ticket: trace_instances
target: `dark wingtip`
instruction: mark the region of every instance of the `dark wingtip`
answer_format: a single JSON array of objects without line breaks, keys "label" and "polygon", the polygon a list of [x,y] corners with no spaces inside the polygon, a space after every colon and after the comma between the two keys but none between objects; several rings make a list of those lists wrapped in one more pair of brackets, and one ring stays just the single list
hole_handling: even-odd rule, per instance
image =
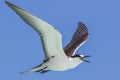
[{"label": "dark wingtip", "polygon": [[83,22],[79,21],[78,24],[81,24],[85,26],[85,24]]},{"label": "dark wingtip", "polygon": [[8,6],[9,3],[10,5],[11,3],[5,0],[5,2]]},{"label": "dark wingtip", "polygon": [[4,2],[9,6],[12,6],[13,4],[7,1]]},{"label": "dark wingtip", "polygon": [[78,24],[83,24],[83,22],[79,21]]}]

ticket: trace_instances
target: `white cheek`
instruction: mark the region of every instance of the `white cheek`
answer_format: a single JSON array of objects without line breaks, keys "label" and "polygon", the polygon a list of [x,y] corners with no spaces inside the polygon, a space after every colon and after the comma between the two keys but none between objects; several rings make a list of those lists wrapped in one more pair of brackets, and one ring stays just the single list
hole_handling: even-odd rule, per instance
[{"label": "white cheek", "polygon": [[69,57],[68,60],[71,61],[72,59],[73,58]]}]

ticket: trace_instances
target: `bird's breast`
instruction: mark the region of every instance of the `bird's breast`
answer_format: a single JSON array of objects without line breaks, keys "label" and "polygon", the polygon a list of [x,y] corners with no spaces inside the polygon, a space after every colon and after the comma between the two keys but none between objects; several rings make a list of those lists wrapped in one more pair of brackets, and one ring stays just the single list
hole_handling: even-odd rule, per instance
[{"label": "bird's breast", "polygon": [[79,64],[75,62],[71,60],[70,61],[67,57],[65,58],[54,58],[49,60],[46,64],[46,67],[47,65],[50,70],[59,71],[63,71],[74,68]]}]

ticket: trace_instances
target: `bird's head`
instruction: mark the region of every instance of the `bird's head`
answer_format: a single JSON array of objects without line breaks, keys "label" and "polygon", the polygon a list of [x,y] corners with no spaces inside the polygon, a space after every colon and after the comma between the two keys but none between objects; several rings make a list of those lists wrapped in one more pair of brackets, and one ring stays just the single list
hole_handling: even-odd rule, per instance
[{"label": "bird's head", "polygon": [[71,57],[73,58],[78,57],[79,59],[85,62],[91,63],[90,62],[90,61],[83,59],[91,56],[88,55],[84,56],[86,55],[77,54],[73,56]]}]

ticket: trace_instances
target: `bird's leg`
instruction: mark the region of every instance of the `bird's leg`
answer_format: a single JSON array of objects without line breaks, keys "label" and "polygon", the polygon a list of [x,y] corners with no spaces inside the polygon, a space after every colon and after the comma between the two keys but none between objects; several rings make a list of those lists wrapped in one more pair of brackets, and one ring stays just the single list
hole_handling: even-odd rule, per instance
[{"label": "bird's leg", "polygon": [[51,70],[43,70],[39,73],[43,73],[42,74],[47,72]]},{"label": "bird's leg", "polygon": [[36,71],[37,72],[43,73],[42,74],[47,72],[51,70],[44,70],[48,67],[44,67],[43,69]]},{"label": "bird's leg", "polygon": [[44,68],[36,71],[36,72],[40,72],[47,68],[48,67],[44,67]]}]

